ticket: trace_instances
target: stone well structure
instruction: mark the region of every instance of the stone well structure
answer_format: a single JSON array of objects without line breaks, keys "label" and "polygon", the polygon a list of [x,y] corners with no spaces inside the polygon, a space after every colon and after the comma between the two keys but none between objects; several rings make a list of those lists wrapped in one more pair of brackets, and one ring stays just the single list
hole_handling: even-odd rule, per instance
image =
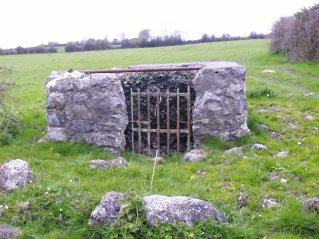
[{"label": "stone well structure", "polygon": [[[47,122],[48,126],[46,138],[50,140],[61,141],[67,140],[78,141],[84,141],[97,147],[101,147],[110,152],[115,154],[123,151],[125,144],[125,131],[129,123],[126,100],[121,79],[126,73],[88,74],[75,71],[76,72],[53,72],[48,78],[46,85],[48,95],[47,102]],[[250,132],[247,125],[246,91],[245,86],[246,70],[243,66],[230,62],[201,62],[197,63],[170,64],[160,65],[143,65],[131,67],[142,69],[150,68],[189,67],[200,67],[201,69],[194,71],[195,78],[191,80],[191,86],[196,95],[192,108],[192,137],[196,146],[202,144],[203,140],[209,137],[216,137],[229,140],[245,136]]]}]

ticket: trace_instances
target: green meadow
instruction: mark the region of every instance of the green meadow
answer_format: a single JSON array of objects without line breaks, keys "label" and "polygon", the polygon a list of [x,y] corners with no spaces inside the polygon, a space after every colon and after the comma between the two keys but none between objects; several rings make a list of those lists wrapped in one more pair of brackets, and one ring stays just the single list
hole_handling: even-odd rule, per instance
[{"label": "green meadow", "polygon": [[[302,201],[319,196],[319,64],[307,62],[290,63],[286,56],[271,54],[268,49],[269,40],[244,40],[158,48],[124,49],[90,52],[0,56],[0,77],[16,84],[9,91],[15,98],[13,108],[23,125],[12,125],[0,142],[0,165],[12,159],[22,159],[28,162],[34,173],[34,181],[23,189],[0,194],[0,205],[6,208],[0,217],[0,223],[19,227],[23,233],[22,238],[278,238],[292,239],[303,238],[319,238],[319,214],[303,211]],[[210,153],[206,159],[198,163],[183,163],[181,154],[174,154],[156,167],[152,193],[150,190],[153,162],[146,157],[126,152],[122,155],[129,163],[128,169],[117,169],[105,171],[88,168],[88,161],[94,159],[111,159],[115,157],[103,151],[82,143],[37,142],[46,132],[46,96],[45,81],[52,71],[106,69],[141,64],[193,62],[195,61],[233,61],[245,66],[247,70],[246,82],[248,103],[250,136],[235,141],[227,142],[216,139],[207,140],[205,148]],[[141,209],[139,201],[144,195],[159,194],[168,196],[179,195],[195,197],[212,203],[229,218],[229,223],[217,225],[211,222],[198,223],[193,227],[163,225],[158,228],[153,228],[146,225],[143,216],[135,213],[133,217],[123,217],[123,223],[118,223],[112,227],[90,228],[88,222],[90,214],[104,194],[111,191],[130,192],[134,202],[131,206],[136,213]],[[244,156],[225,155],[223,151],[236,146],[244,146]],[[275,198],[279,206],[272,208],[263,208],[260,202],[267,198]],[[269,148],[265,151],[253,151],[249,148],[256,143],[264,144]],[[241,193],[247,198],[247,206],[240,208],[236,197]],[[280,151],[288,151],[288,157],[274,157]],[[23,207],[23,202],[30,202],[28,209]],[[201,169],[207,173],[203,175],[196,174]],[[275,71],[272,73],[262,73],[266,69]],[[314,120],[306,120],[306,116],[313,116]],[[12,220],[12,216],[18,216],[20,220]],[[274,176],[278,176],[276,180],[270,180]]]}]

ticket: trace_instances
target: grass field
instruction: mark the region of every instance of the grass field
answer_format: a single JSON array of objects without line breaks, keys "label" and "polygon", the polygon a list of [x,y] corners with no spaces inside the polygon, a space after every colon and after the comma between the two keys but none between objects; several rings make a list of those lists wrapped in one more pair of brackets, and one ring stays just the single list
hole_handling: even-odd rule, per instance
[{"label": "grass field", "polygon": [[[7,80],[18,84],[12,90],[16,100],[15,109],[24,123],[46,128],[46,97],[45,82],[48,75],[53,71],[96,69],[105,69],[140,64],[189,62],[196,61],[235,61],[247,67],[247,90],[249,114],[249,126],[253,133],[248,137],[232,142],[224,142],[214,139],[209,140],[206,145],[210,157],[199,163],[183,163],[180,155],[174,155],[157,167],[155,174],[153,194],[190,196],[209,201],[226,214],[230,221],[227,225],[216,226],[199,224],[192,228],[162,226],[155,230],[141,223],[137,225],[147,238],[319,238],[319,216],[313,213],[303,212],[302,200],[319,196],[319,97],[319,65],[312,63],[289,63],[286,57],[268,53],[268,40],[246,40],[160,48],[111,50],[107,51],[9,56],[0,56],[0,66],[12,69],[12,73],[5,76]],[[130,165],[129,169],[106,171],[93,170],[88,167],[88,161],[92,159],[112,159],[111,155],[84,144],[47,142],[37,144],[37,140],[45,134],[45,130],[38,130],[20,126],[11,139],[1,145],[0,152],[0,164],[10,160],[19,158],[28,161],[35,175],[33,183],[21,190],[0,194],[0,205],[9,207],[0,215],[0,222],[19,227],[23,232],[22,238],[113,238],[129,238],[128,234],[136,235],[133,231],[124,226],[116,228],[93,229],[88,227],[87,222],[91,212],[106,192],[113,191],[125,192],[134,191],[138,198],[150,194],[150,185],[153,163],[145,157],[125,152],[123,155]],[[224,151],[234,146],[244,146],[246,157],[224,155]],[[271,209],[263,208],[260,202],[266,198],[275,198],[280,206]],[[239,208],[236,198],[241,191],[248,199],[248,206],[243,208]],[[248,149],[255,143],[261,143],[267,146],[268,150],[261,152],[253,152]],[[269,180],[271,174],[286,179],[287,183]],[[273,155],[284,150],[289,152],[288,157],[280,158]],[[30,202],[30,208],[23,210],[20,203]],[[207,172],[205,176],[195,174],[199,169]],[[316,119],[308,122],[304,117],[312,115]],[[275,73],[261,73],[266,69],[273,69]],[[19,216],[20,220],[12,221],[12,216]],[[260,124],[266,125],[268,130],[261,128]],[[309,92],[315,93],[311,96],[305,97]]]}]

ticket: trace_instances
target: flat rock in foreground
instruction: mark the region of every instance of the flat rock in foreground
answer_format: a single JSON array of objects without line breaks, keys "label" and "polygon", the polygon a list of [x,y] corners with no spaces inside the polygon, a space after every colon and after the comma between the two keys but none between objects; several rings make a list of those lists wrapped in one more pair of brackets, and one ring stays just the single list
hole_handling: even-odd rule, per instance
[{"label": "flat rock in foreground", "polygon": [[[170,197],[158,195],[153,195],[144,197],[142,205],[143,208],[146,213],[146,222],[152,226],[157,226],[160,224],[170,224],[183,223],[190,226],[197,221],[213,220],[217,222],[227,222],[227,218],[211,204],[202,200],[189,197],[181,196]],[[100,203],[91,214],[89,221],[89,225],[94,226],[102,226],[106,224],[111,225],[118,219],[122,211],[125,206],[122,201],[125,197],[124,194],[117,192],[108,192],[102,199]]]},{"label": "flat rock in foreground", "polygon": [[146,211],[147,223],[152,226],[156,226],[160,224],[175,224],[181,222],[187,225],[191,225],[197,221],[210,220],[214,220],[218,222],[226,222],[228,219],[211,204],[202,200],[196,199],[190,197],[180,196],[170,197],[158,195],[152,195],[144,197],[143,206]]},{"label": "flat rock in foreground", "polygon": [[20,159],[15,159],[17,160],[12,160],[7,163],[1,166],[0,171],[0,192],[3,191],[8,191],[24,187],[29,183],[32,181],[33,175],[32,177],[32,172],[27,162],[24,161]]}]

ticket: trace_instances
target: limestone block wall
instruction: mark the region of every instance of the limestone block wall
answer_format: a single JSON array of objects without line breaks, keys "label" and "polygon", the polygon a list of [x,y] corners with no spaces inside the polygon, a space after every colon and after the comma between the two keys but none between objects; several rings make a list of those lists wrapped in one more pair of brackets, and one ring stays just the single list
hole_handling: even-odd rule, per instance
[{"label": "limestone block wall", "polygon": [[242,137],[246,135],[250,132],[247,126],[247,118],[246,89],[245,85],[246,71],[245,67],[231,62],[213,62],[209,63],[206,63],[205,67],[200,70],[192,82],[196,93],[196,97],[193,110],[193,133],[195,144],[201,144],[206,137],[216,137],[226,140],[230,140]]},{"label": "limestone block wall", "polygon": [[101,147],[112,153],[118,153],[122,151],[125,145],[124,130],[126,129],[128,122],[125,98],[120,80],[117,79],[114,74],[105,74],[87,75],[77,72],[71,73],[54,73],[48,78],[46,86],[48,95],[47,100],[47,125],[48,123],[47,137],[51,140],[62,141],[66,140],[79,141],[84,141],[98,147]]},{"label": "limestone block wall", "polygon": [[[93,74],[89,75],[78,72],[54,72],[48,79],[46,85],[48,95],[47,102],[47,139],[59,141],[69,140],[76,141],[84,141],[97,147],[101,147],[112,153],[118,153],[124,150],[125,142],[125,133],[128,123],[128,115],[125,97],[121,82],[123,75],[111,74]],[[192,110],[192,132],[195,145],[201,145],[206,138],[215,137],[227,140],[235,139],[249,134],[247,123],[246,90],[245,86],[246,70],[243,66],[230,62],[197,62],[195,63],[188,63],[157,65],[149,65],[135,66],[131,68],[175,67],[196,66],[203,67],[196,74],[192,84],[196,97]]]}]

